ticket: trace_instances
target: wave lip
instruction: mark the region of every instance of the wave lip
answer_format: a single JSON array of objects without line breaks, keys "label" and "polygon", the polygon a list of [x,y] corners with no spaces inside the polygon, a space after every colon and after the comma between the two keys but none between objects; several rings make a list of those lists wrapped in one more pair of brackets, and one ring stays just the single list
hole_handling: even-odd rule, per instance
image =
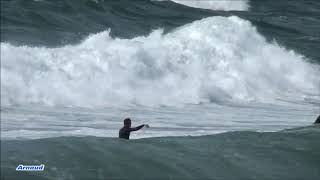
[{"label": "wave lip", "polygon": [[7,43],[1,43],[1,82],[1,101],[3,105],[40,103],[45,105],[84,106],[103,106],[107,104],[137,104],[149,106],[160,105],[199,104],[203,102],[252,101],[272,103],[281,100],[295,103],[310,97],[315,98],[319,97],[318,79],[319,75],[319,66],[307,63],[304,57],[292,51],[287,50],[275,43],[267,42],[248,21],[235,17],[210,17],[182,26],[167,34],[163,34],[163,30],[157,30],[146,36],[141,36],[131,39],[110,38],[110,31],[106,31],[90,36],[79,45],[54,48],[20,46],[13,46]]},{"label": "wave lip", "polygon": [[249,8],[249,1],[247,0],[171,0],[177,3],[192,7],[204,9],[218,10],[231,11],[247,11]]}]

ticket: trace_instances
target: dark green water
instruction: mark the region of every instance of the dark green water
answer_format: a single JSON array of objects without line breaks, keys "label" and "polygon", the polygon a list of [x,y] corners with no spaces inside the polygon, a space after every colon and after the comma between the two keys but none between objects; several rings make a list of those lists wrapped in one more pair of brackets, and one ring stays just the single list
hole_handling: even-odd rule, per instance
[{"label": "dark green water", "polygon": [[[171,137],[130,140],[130,141],[111,138],[85,137],[64,137],[22,141],[1,141],[1,157],[2,179],[74,179],[195,179],[267,179],[289,180],[294,179],[307,179],[314,180],[320,178],[320,146],[319,142],[320,134],[319,127],[309,127],[270,133],[240,132],[232,132],[216,135],[196,137]],[[44,172],[16,172],[15,168],[20,164],[46,164]]]}]

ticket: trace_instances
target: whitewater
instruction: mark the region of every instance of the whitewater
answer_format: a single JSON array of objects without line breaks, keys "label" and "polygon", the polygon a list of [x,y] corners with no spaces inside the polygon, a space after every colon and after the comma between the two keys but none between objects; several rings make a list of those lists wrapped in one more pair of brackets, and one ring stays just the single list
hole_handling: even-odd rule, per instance
[{"label": "whitewater", "polygon": [[196,104],[214,102],[227,102],[232,101],[243,102],[280,103],[286,101],[302,102],[314,98],[319,98],[319,88],[318,84],[319,67],[308,63],[303,56],[282,47],[275,42],[267,42],[249,22],[236,17],[212,17],[200,20],[176,29],[168,34],[163,34],[163,30],[156,30],[146,36],[141,36],[131,39],[110,38],[109,34],[110,30],[92,35],[79,44],[55,48],[20,46],[14,46],[7,43],[1,43],[1,80],[3,84],[1,88],[1,101],[2,105],[23,104],[39,104],[53,106],[62,106],[99,107],[121,104],[129,105],[134,104],[149,106],[173,106],[183,104]]},{"label": "whitewater", "polygon": [[232,11],[245,11],[249,9],[250,5],[248,0],[237,0],[233,1],[227,0],[216,0],[212,1],[208,0],[173,0],[173,2],[174,2],[188,6],[197,8],[206,9],[217,10]]}]

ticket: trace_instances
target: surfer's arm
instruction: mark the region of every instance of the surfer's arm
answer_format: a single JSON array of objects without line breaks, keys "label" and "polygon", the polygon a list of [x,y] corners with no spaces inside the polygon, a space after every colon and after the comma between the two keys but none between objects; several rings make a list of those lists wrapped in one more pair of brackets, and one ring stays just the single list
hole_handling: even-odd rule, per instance
[{"label": "surfer's arm", "polygon": [[145,126],[144,124],[139,126],[138,126],[134,128],[129,129],[132,131],[136,131],[139,130]]}]

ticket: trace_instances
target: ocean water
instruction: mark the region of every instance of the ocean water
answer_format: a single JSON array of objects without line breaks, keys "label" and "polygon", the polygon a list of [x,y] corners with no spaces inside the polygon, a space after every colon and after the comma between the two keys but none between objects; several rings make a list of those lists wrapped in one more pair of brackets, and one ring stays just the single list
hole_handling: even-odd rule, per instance
[{"label": "ocean water", "polygon": [[[196,137],[166,137],[141,139],[130,141],[111,138],[91,137],[61,137],[23,141],[4,141],[2,145],[6,147],[1,152],[5,155],[2,159],[1,164],[3,171],[2,176],[6,179],[120,179],[318,179],[320,175],[319,157],[320,153],[319,137],[320,131],[319,127],[309,127],[278,132],[269,132],[261,133],[244,131]],[[17,164],[46,164],[45,171],[25,173],[15,171]]]},{"label": "ocean water", "polygon": [[[170,1],[148,0],[1,0],[1,179],[8,179],[223,179],[316,179],[320,178],[319,126],[309,127],[320,113],[320,3],[316,0],[284,0],[280,1],[228,0],[174,0]],[[147,123],[151,127],[132,133],[130,142],[116,139],[124,117],[132,117],[133,126]],[[15,173],[15,168],[20,164],[42,164],[46,165],[45,172]]]}]

